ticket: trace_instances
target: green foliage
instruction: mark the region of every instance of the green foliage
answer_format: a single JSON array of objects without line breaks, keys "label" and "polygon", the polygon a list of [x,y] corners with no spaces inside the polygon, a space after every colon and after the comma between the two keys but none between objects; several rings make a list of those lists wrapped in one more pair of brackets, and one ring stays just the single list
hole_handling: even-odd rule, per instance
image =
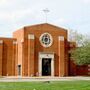
[{"label": "green foliage", "polygon": [[71,41],[77,42],[76,43],[78,47],[78,48],[75,49],[71,51],[71,56],[72,60],[74,60],[77,65],[81,65],[90,64],[90,36],[86,35],[83,35],[74,30],[70,30],[69,34],[70,32],[69,39]]},{"label": "green foliage", "polygon": [[71,51],[71,56],[72,60],[74,60],[77,65],[85,65],[90,64],[90,43],[88,43],[90,42],[86,43],[82,46],[75,49]]}]

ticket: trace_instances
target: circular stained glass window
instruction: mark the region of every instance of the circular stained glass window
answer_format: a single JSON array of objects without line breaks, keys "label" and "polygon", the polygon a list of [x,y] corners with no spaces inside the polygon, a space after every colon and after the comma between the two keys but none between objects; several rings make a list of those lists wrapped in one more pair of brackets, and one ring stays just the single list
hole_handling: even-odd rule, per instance
[{"label": "circular stained glass window", "polygon": [[52,41],[52,37],[49,33],[45,33],[41,35],[40,38],[41,45],[45,47],[50,47],[52,45],[53,39]]}]

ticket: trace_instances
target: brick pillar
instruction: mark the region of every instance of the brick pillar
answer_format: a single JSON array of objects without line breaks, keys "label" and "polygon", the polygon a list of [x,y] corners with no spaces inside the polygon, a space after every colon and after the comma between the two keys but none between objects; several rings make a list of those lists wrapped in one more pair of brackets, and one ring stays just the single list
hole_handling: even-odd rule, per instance
[{"label": "brick pillar", "polygon": [[65,57],[64,59],[65,55],[65,51],[64,42],[64,37],[63,36],[59,36],[58,41],[58,50],[59,62],[59,76],[63,77],[65,74]]},{"label": "brick pillar", "polygon": [[34,48],[34,42],[35,38],[33,34],[29,34],[28,37],[28,76],[34,76],[34,50],[35,46]]},{"label": "brick pillar", "polygon": [[3,53],[3,40],[0,40],[0,76],[2,76],[2,65]]},{"label": "brick pillar", "polygon": [[20,49],[21,57],[21,62],[19,62],[19,61],[18,59],[18,64],[22,65],[21,66],[21,76],[25,76],[25,63],[24,56],[25,58],[24,51],[25,53],[24,48],[24,39],[21,40],[21,46],[20,44],[21,48],[20,46],[21,50]]},{"label": "brick pillar", "polygon": [[17,41],[13,41],[13,52],[12,56],[13,54],[12,61],[12,75],[14,76],[18,74],[17,71],[17,67],[18,63],[17,58]]}]

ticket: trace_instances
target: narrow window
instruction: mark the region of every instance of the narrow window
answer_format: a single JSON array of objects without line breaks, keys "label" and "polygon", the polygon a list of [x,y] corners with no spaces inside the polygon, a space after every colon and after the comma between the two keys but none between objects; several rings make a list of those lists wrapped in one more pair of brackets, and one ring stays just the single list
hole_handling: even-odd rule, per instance
[{"label": "narrow window", "polygon": [[21,73],[21,65],[18,65],[18,74],[20,77]]}]

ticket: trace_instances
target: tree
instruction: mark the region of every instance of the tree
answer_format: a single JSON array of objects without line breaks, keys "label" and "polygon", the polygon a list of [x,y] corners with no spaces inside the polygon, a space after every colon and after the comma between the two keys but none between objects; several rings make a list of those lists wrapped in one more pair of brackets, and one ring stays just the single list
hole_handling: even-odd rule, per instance
[{"label": "tree", "polygon": [[69,41],[72,42],[76,42],[76,43],[78,47],[82,46],[88,41],[88,37],[79,33],[75,30],[70,29],[69,32]]},{"label": "tree", "polygon": [[71,50],[71,57],[73,61],[74,59],[74,62],[78,65],[83,65],[90,64],[90,42],[89,44],[79,47],[73,50]]},{"label": "tree", "polygon": [[76,39],[77,46],[79,46],[74,49],[70,51],[71,53],[71,57],[73,61],[74,59],[74,62],[78,65],[83,65],[90,64],[90,38],[87,37],[87,36],[80,34],[75,31],[76,32],[71,31],[73,32],[72,36],[73,35],[74,42]]}]

